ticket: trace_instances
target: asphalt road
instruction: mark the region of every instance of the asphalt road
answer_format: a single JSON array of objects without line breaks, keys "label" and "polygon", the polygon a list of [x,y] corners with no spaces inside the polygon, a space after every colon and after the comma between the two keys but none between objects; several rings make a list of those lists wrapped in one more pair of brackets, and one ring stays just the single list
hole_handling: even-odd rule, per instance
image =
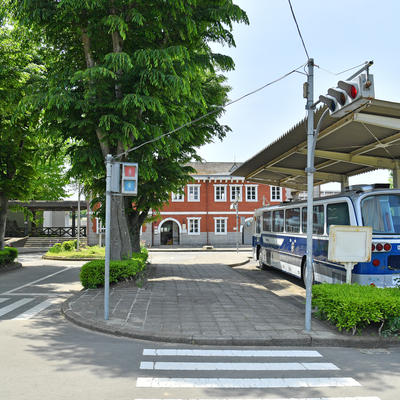
[{"label": "asphalt road", "polygon": [[[0,375],[0,399],[60,400],[73,398],[89,400],[116,399],[122,400],[145,399],[295,399],[397,400],[400,392],[400,349],[298,348],[276,348],[192,346],[148,342],[109,336],[87,331],[72,325],[61,316],[58,303],[81,287],[78,280],[80,263],[43,262],[35,256],[24,255],[22,259],[25,267],[21,270],[5,272],[0,275],[0,319],[1,352]],[[287,295],[293,294],[301,299],[303,289],[300,281],[290,281],[279,273],[259,271],[250,264],[241,271],[269,284],[276,290],[284,290]],[[5,314],[4,308],[24,298],[33,298],[38,305],[47,300],[54,300],[52,304],[32,316],[29,302]],[[161,254],[153,257],[185,259],[183,255],[175,256]]]}]

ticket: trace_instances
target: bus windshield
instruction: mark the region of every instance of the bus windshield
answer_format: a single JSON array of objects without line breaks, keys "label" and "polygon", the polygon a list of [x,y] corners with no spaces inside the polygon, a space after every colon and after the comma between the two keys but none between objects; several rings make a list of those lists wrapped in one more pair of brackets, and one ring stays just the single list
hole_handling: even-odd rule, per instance
[{"label": "bus windshield", "polygon": [[400,234],[400,194],[378,194],[365,197],[361,203],[361,211],[364,226],[371,226],[373,229],[373,233],[386,234]]}]

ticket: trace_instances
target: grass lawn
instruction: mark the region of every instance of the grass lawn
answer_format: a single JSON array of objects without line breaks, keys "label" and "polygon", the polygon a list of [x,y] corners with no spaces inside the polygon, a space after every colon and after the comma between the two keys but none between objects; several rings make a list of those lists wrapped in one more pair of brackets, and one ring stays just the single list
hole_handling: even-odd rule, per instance
[{"label": "grass lawn", "polygon": [[45,255],[46,257],[63,258],[82,258],[105,259],[105,248],[97,246],[90,246],[86,247],[82,247],[79,252],[75,250],[71,251],[67,251],[53,252],[48,251]]}]

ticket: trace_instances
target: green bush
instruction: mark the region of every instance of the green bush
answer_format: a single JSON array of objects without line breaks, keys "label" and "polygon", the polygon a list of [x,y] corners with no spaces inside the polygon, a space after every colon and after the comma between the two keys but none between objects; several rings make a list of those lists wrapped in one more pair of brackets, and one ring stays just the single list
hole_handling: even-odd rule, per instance
[{"label": "green bush", "polygon": [[313,296],[312,301],[313,306],[317,308],[317,316],[323,319],[327,320],[336,325],[339,330],[352,330],[353,334],[374,323],[380,323],[379,334],[385,323],[387,323],[400,315],[400,290],[397,288],[378,288],[374,286],[363,286],[356,284],[329,284],[325,283],[320,285],[314,285],[312,289]]},{"label": "green bush", "polygon": [[62,250],[65,251],[74,251],[77,247],[77,240],[73,240],[69,241],[66,241],[62,243]]},{"label": "green bush", "polygon": [[50,249],[49,247],[49,252],[52,253],[60,253],[62,250],[62,245],[61,243],[58,243],[54,244]]},{"label": "green bush", "polygon": [[[115,283],[119,281],[134,277],[145,268],[146,262],[148,255],[147,250],[143,248],[140,253],[135,253],[130,260],[110,261],[110,274],[109,279],[110,283]],[[80,279],[81,283],[84,288],[95,288],[104,286],[104,278],[105,260],[93,260],[83,265],[80,274]]]},{"label": "green bush", "polygon": [[0,250],[0,265],[3,265],[11,263],[18,257],[18,253],[17,249],[10,247],[5,247],[4,250]]}]

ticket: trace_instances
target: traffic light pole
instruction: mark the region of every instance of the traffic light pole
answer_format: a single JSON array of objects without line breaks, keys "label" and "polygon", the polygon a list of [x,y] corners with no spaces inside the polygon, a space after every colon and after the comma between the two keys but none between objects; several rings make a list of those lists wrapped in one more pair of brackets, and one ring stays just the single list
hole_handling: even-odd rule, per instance
[{"label": "traffic light pole", "polygon": [[312,288],[313,243],[313,223],[313,198],[314,176],[314,133],[314,118],[313,97],[314,71],[313,73],[314,61],[311,57],[308,61],[307,98],[306,108],[308,113],[307,134],[307,166],[306,170],[307,174],[307,236],[306,259],[305,279],[306,289],[305,329],[308,334],[311,330],[311,310]]},{"label": "traffic light pole", "polygon": [[110,261],[111,229],[110,225],[111,219],[111,187],[112,167],[112,163],[113,157],[109,153],[106,157],[106,208],[105,212],[106,214],[105,223],[106,227],[105,238],[105,269],[104,292],[104,319],[107,320],[109,319],[109,283]]}]

